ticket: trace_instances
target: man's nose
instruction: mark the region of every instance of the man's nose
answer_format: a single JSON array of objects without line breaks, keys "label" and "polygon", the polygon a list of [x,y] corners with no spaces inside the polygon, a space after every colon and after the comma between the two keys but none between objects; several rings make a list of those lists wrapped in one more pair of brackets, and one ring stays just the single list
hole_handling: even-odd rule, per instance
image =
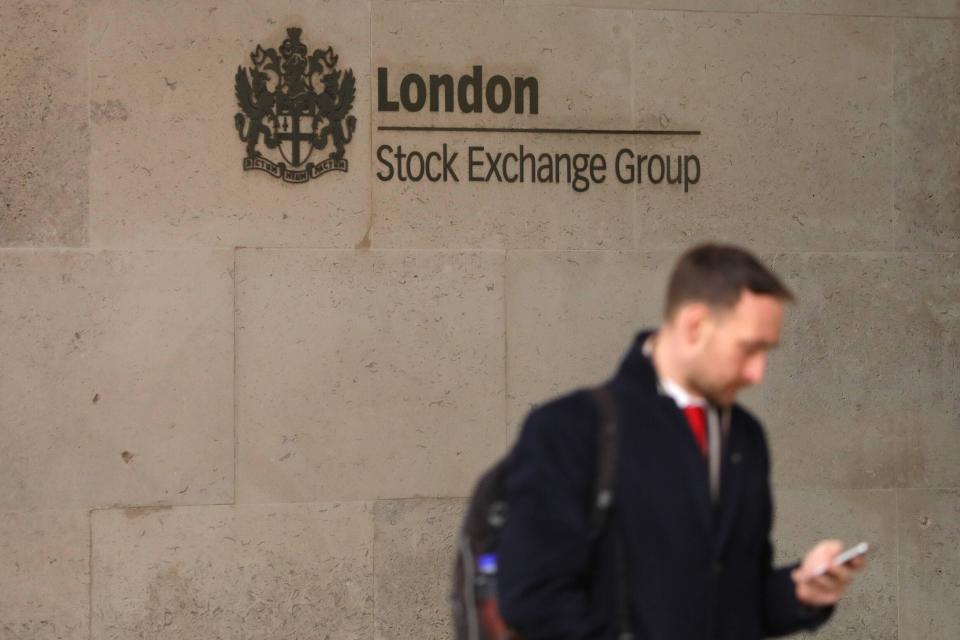
[{"label": "man's nose", "polygon": [[764,375],[767,357],[765,353],[755,355],[748,360],[744,372],[744,378],[752,385],[756,385],[762,382]]}]

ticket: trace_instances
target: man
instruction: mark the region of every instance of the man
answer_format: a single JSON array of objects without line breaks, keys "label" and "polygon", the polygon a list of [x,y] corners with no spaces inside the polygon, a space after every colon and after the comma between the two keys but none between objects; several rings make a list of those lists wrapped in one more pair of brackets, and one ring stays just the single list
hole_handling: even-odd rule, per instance
[{"label": "man", "polygon": [[[762,381],[768,352],[778,344],[785,304],[794,298],[787,288],[750,254],[736,247],[710,244],[693,248],[680,258],[670,279],[662,327],[642,332],[608,385],[618,417],[619,463],[610,518],[599,540],[591,539],[590,520],[596,481],[599,409],[590,393],[582,391],[553,401],[530,413],[508,461],[506,496],[508,518],[501,543],[499,567],[500,608],[505,621],[526,640],[618,638],[625,625],[637,640],[751,640],[812,629],[825,622],[862,561],[831,568],[831,561],[841,550],[840,541],[826,540],[815,546],[798,566],[772,567],[770,466],[764,432],[758,420],[734,402],[739,389]],[[821,567],[830,567],[824,575],[814,575]]]}]

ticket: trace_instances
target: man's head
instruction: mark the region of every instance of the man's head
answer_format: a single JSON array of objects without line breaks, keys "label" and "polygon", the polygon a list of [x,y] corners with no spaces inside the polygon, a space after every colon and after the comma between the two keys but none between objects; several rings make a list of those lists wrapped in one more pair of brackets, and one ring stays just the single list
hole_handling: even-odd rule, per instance
[{"label": "man's head", "polygon": [[663,325],[658,333],[658,350],[665,358],[670,375],[689,389],[720,405],[733,404],[740,389],[762,381],[768,353],[779,341],[785,303],[795,298],[776,276],[747,251],[730,245],[704,244],[688,250],[677,262],[669,282]]}]

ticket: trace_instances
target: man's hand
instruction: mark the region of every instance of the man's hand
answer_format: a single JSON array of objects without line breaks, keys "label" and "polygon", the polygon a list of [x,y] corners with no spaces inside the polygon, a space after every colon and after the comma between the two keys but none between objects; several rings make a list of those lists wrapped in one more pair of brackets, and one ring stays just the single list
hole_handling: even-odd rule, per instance
[{"label": "man's hand", "polygon": [[[823,540],[807,553],[801,565],[793,571],[791,575],[796,586],[796,597],[803,603],[812,606],[824,606],[836,604],[852,580],[853,573],[867,565],[864,555],[856,558],[846,565],[833,566],[833,559],[842,552],[843,546],[840,540]],[[827,566],[826,572],[818,576],[814,575]]]}]

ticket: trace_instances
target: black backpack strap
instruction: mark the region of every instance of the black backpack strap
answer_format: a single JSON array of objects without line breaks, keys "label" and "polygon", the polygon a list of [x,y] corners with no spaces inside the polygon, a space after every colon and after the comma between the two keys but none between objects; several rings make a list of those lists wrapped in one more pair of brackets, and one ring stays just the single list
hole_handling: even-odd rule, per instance
[{"label": "black backpack strap", "polygon": [[608,387],[600,386],[590,391],[600,411],[600,424],[598,425],[597,470],[595,498],[591,515],[591,539],[597,539],[603,532],[613,501],[618,462],[618,452],[617,413],[614,399]]},{"label": "black backpack strap", "polygon": [[[616,403],[609,388],[605,385],[592,390],[591,394],[600,410],[600,424],[598,430],[597,465],[597,473],[595,499],[591,516],[591,539],[598,540],[609,520],[613,504],[614,492],[619,460],[618,423]],[[618,625],[618,640],[634,640],[629,613],[622,535],[616,528],[613,533]]]}]

